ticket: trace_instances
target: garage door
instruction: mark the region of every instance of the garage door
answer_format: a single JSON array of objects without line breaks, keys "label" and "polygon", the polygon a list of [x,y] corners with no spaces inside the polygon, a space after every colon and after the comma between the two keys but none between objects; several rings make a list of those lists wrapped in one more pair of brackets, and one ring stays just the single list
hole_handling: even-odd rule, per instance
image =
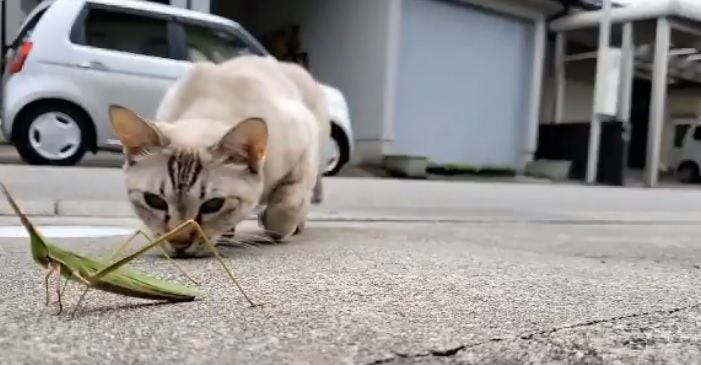
[{"label": "garage door", "polygon": [[395,140],[393,147],[395,153],[424,155],[439,163],[458,163],[486,167],[517,167],[520,153],[524,145],[527,119],[528,91],[531,70],[533,33],[532,25],[525,21],[451,1],[429,0],[407,0],[402,2],[402,14],[395,114]]}]

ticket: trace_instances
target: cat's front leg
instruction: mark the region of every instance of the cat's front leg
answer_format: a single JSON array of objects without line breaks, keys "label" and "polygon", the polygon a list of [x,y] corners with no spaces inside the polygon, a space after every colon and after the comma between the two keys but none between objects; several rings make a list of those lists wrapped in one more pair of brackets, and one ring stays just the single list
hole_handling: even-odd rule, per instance
[{"label": "cat's front leg", "polygon": [[306,217],[310,203],[310,191],[309,184],[303,180],[287,180],[278,185],[271,193],[268,199],[267,207],[260,217],[260,222],[268,235],[277,240],[283,240],[294,234],[300,234],[303,230]]},{"label": "cat's front leg", "polygon": [[317,205],[322,203],[323,201],[323,186],[322,175],[320,172],[317,177],[316,183],[313,190],[311,203]]}]

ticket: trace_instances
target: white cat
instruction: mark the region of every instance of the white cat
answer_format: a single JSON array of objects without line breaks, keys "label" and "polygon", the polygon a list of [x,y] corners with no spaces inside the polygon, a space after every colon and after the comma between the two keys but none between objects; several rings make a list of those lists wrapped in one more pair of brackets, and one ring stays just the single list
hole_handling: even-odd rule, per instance
[{"label": "white cat", "polygon": [[[161,235],[189,219],[195,219],[212,241],[231,230],[260,204],[267,206],[259,219],[266,231],[275,239],[282,240],[303,229],[312,194],[321,192],[322,157],[330,134],[330,125],[325,98],[321,87],[306,70],[296,65],[277,61],[273,57],[242,56],[218,65],[210,63],[198,63],[167,92],[158,109],[155,121],[143,119],[127,108],[116,106],[110,107],[110,117],[113,128],[124,146],[126,183],[129,198],[137,214],[153,233]],[[170,239],[167,246],[171,251],[182,255],[195,254],[201,250],[194,228],[180,231]]]}]

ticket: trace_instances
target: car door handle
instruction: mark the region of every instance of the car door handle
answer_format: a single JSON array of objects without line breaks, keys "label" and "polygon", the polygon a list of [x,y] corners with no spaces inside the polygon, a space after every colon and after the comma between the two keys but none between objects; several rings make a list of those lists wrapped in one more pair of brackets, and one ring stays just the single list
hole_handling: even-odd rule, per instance
[{"label": "car door handle", "polygon": [[108,69],[102,62],[93,60],[94,61],[90,61],[84,62],[80,64],[79,65],[80,68],[92,69],[96,70],[107,71]]}]

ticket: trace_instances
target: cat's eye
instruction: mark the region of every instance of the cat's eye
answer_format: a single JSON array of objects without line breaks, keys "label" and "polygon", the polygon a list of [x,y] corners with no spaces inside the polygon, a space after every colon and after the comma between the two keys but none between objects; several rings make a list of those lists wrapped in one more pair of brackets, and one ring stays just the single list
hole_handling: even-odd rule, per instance
[{"label": "cat's eye", "polygon": [[166,201],[162,198],[155,194],[146,192],[148,193],[144,193],[144,200],[148,206],[154,209],[158,210],[162,210],[164,211],[168,209],[168,205]]},{"label": "cat's eye", "polygon": [[222,209],[223,206],[225,202],[225,198],[212,198],[203,203],[200,208],[200,213],[203,214],[212,214],[217,212]]}]

